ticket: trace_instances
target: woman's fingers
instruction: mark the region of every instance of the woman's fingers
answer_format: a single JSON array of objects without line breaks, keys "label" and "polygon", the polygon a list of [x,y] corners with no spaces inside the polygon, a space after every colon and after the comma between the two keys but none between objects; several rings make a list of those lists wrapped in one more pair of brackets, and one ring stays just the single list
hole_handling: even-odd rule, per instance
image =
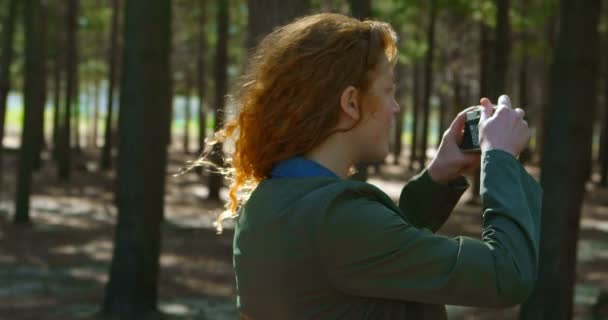
[{"label": "woman's fingers", "polygon": [[508,95],[501,95],[498,100],[498,105],[504,105],[509,107],[512,108],[512,104],[510,99]]},{"label": "woman's fingers", "polygon": [[489,99],[485,97],[480,100],[480,102],[482,106],[480,122],[484,122],[484,121],[492,116],[494,112],[493,105],[491,101]]},{"label": "woman's fingers", "polygon": [[472,106],[460,112],[455,118],[448,129],[447,133],[453,137],[454,137],[456,142],[460,144],[459,140],[461,139],[462,131],[464,128],[466,120],[466,113],[474,110],[479,107],[477,106]]}]

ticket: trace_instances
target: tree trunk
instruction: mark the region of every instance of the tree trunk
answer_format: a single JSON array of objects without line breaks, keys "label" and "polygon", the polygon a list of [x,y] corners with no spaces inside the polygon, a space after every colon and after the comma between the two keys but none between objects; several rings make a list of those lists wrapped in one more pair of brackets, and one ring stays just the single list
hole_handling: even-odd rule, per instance
[{"label": "tree trunk", "polygon": [[10,73],[10,69],[13,59],[13,40],[15,32],[15,23],[17,16],[19,0],[10,0],[9,5],[8,14],[3,22],[2,31],[2,52],[0,58],[0,189],[3,185],[2,180],[4,175],[3,172],[3,144],[5,120],[7,105],[7,99],[10,89],[11,84]]},{"label": "tree trunk", "polygon": [[[544,144],[541,142],[544,141],[544,132],[546,131],[543,124],[547,123],[544,118],[551,108],[550,99],[551,101],[551,86],[552,80],[550,62],[548,60],[545,64],[546,70],[543,85],[543,98],[541,106],[542,109],[537,120],[540,125],[537,131],[536,141],[538,146],[535,151],[536,155],[541,159],[543,158],[543,152]],[[555,38],[558,21],[556,16],[550,16],[545,26],[545,37],[548,42],[548,46],[551,51],[555,52]]]},{"label": "tree trunk", "polygon": [[53,88],[54,92],[53,105],[54,110],[53,115],[53,160],[59,160],[61,131],[62,129],[60,125],[61,113],[62,112],[61,105],[62,76],[62,57],[58,49],[56,55],[54,59],[53,70]]},{"label": "tree trunk", "polygon": [[[508,61],[510,54],[510,41],[509,0],[496,0],[496,8],[497,8],[495,36],[493,40],[490,37],[490,29],[485,24],[481,23],[480,44],[481,59],[480,72],[480,97],[487,97],[491,99],[493,103],[497,103],[498,96],[506,91],[506,76],[508,69]],[[478,203],[480,190],[480,169],[477,169],[474,176],[472,195],[468,203]],[[489,66],[493,66],[492,70]]]},{"label": "tree trunk", "polygon": [[[216,132],[222,128],[224,124],[224,120],[225,96],[227,88],[227,78],[228,56],[227,49],[228,37],[229,9],[228,0],[220,0],[219,4],[217,20],[218,26],[218,38],[216,51],[215,68],[214,72],[216,85],[215,86],[214,104],[215,108],[214,117],[215,121],[214,132]],[[214,171],[210,174],[208,183],[209,193],[208,199],[219,201],[219,193],[223,183],[223,176],[215,171],[218,170],[211,170]],[[211,158],[212,162],[219,166],[223,166],[223,158],[222,143],[216,143],[213,147]]]},{"label": "tree trunk", "polygon": [[35,155],[33,165],[33,170],[39,170],[41,167],[41,154],[45,145],[44,126],[45,128],[44,117],[46,108],[47,78],[47,69],[46,65],[47,57],[47,14],[46,10],[47,4],[47,0],[42,0],[40,4],[39,20],[38,24],[39,24],[40,35],[38,37],[40,44],[38,45],[39,55],[42,59],[40,73],[36,76],[41,78],[42,83],[42,87],[38,93],[39,95],[42,116],[37,118],[38,123],[35,124],[36,136]]},{"label": "tree trunk", "polygon": [[[528,72],[529,66],[530,68],[528,47],[530,42],[528,32],[527,30],[521,30],[520,35],[521,59],[519,71],[518,91],[519,97],[519,107],[523,109],[529,107],[528,94],[529,79]],[[532,151],[530,147],[530,142],[529,142],[525,149],[521,153],[519,159],[522,165],[530,161],[532,157]],[[523,2],[519,5],[521,6],[520,13],[525,14],[528,10],[528,2]],[[532,126],[532,122],[529,113],[525,117],[531,127]]]},{"label": "tree trunk", "polygon": [[506,83],[511,45],[510,32],[510,25],[509,16],[510,0],[496,0],[496,5],[497,11],[494,50],[494,68],[490,74],[491,78],[491,89],[490,98],[495,104],[500,95],[506,92],[507,88]]},{"label": "tree trunk", "polygon": [[99,80],[96,80],[93,90],[94,90],[93,95],[93,108],[92,139],[92,148],[97,149],[98,132],[99,110],[99,102],[100,94],[101,88],[100,90],[101,85]]},{"label": "tree trunk", "polygon": [[[72,121],[73,129],[73,142],[72,142],[74,150],[76,154],[80,154],[82,152],[81,141],[81,112],[82,110],[80,100],[80,87],[78,71],[79,64],[75,61],[74,72],[74,79],[72,112],[73,116]],[[76,40],[75,47],[75,56],[78,60],[78,36],[76,35],[74,39]]]},{"label": "tree trunk", "polygon": [[[199,102],[198,109],[198,121],[199,125],[198,140],[198,150],[199,156],[204,151],[206,135],[206,122],[207,120],[204,100],[206,99],[205,91],[206,89],[206,69],[207,69],[205,57],[207,50],[206,25],[206,16],[207,14],[205,5],[206,1],[204,0],[199,0],[199,44],[197,73],[198,89],[198,98]],[[202,167],[197,167],[196,172],[201,176],[203,172]]]},{"label": "tree trunk", "polygon": [[65,29],[63,23],[65,17],[62,11],[63,8],[55,5],[48,5],[49,19],[53,20],[49,25],[49,38],[48,43],[49,49],[49,53],[52,53],[52,65],[53,109],[52,150],[51,154],[53,160],[57,166],[60,159],[61,144],[60,140],[62,135],[61,118],[62,120],[62,100],[64,68],[65,57],[64,53],[65,49]]},{"label": "tree trunk", "polygon": [[449,113],[449,119],[454,119],[459,112],[465,107],[465,101],[469,102],[469,100],[465,99],[466,93],[465,95],[466,88],[463,87],[461,76],[458,72],[454,72],[453,75],[452,87],[453,93],[453,98],[452,102],[453,104]]},{"label": "tree trunk", "polygon": [[90,132],[91,128],[90,125],[92,114],[91,110],[93,102],[93,96],[91,92],[91,87],[88,83],[83,85],[84,87],[81,94],[82,100],[81,108],[82,116],[83,121],[81,125],[81,130],[83,134],[83,138],[84,142],[83,146],[85,149],[91,147],[90,138]]},{"label": "tree trunk", "polygon": [[248,0],[249,15],[249,19],[247,39],[247,47],[251,49],[266,35],[272,31],[276,27],[285,24],[291,21],[295,18],[303,15],[307,13],[310,7],[310,0]]},{"label": "tree trunk", "polygon": [[190,127],[191,115],[191,86],[192,88],[190,77],[189,75],[186,86],[186,91],[184,107],[184,124],[183,145],[184,153],[189,154]]},{"label": "tree trunk", "polygon": [[603,114],[603,120],[601,121],[600,134],[599,159],[599,163],[600,177],[599,186],[604,187],[608,187],[608,146],[605,145],[608,143],[608,109],[606,99],[608,93],[604,88],[604,102],[602,116]]},{"label": "tree trunk", "polygon": [[77,47],[77,42],[76,38],[78,13],[79,9],[78,7],[79,3],[78,0],[69,0],[68,4],[67,23],[67,39],[66,62],[66,85],[64,118],[62,122],[61,146],[59,154],[60,158],[58,172],[59,170],[59,178],[63,180],[69,180],[71,171],[71,123],[72,111],[77,83],[76,71]]},{"label": "tree trunk", "polygon": [[28,224],[30,220],[29,213],[29,205],[32,182],[32,173],[35,160],[39,136],[36,127],[40,122],[42,115],[43,102],[44,78],[40,76],[43,72],[44,57],[42,47],[42,43],[41,4],[41,0],[26,0],[24,14],[25,30],[25,70],[24,93],[24,118],[19,157],[19,164],[17,180],[16,205],[14,220],[15,224]]},{"label": "tree trunk", "polygon": [[406,90],[406,79],[405,66],[401,63],[397,63],[395,70],[395,77],[397,82],[396,84],[397,86],[395,95],[397,100],[400,105],[400,109],[395,121],[394,141],[393,156],[394,154],[393,162],[396,166],[399,164],[402,151],[402,147],[403,143],[402,138],[404,119],[405,109],[405,104],[403,103]]},{"label": "tree trunk", "polygon": [[445,93],[439,93],[439,98],[438,115],[437,136],[438,138],[436,142],[436,149],[438,149],[444,132],[447,129],[445,124],[449,107],[447,103],[448,101]]},{"label": "tree trunk", "polygon": [[414,169],[414,164],[417,163],[418,152],[419,128],[419,122],[420,114],[419,116],[420,104],[420,64],[415,61],[413,65],[412,80],[412,127],[410,149],[410,154],[409,169],[412,170]]},{"label": "tree trunk", "polygon": [[118,36],[118,25],[120,10],[120,0],[112,0],[112,24],[110,36],[110,50],[108,54],[108,64],[109,68],[108,83],[108,91],[107,112],[105,122],[104,143],[102,151],[101,164],[101,170],[108,170],[112,168],[113,131],[114,123],[113,119],[114,105],[114,89],[117,76]]},{"label": "tree trunk", "polygon": [[[490,28],[482,22],[480,24],[480,64],[479,97],[485,97],[492,98],[493,85],[490,83],[491,79],[491,67],[493,59],[493,44],[490,33]],[[471,204],[479,203],[480,187],[480,167],[475,172],[473,179],[471,196],[467,203]],[[494,101],[497,98],[493,98]]]},{"label": "tree trunk", "polygon": [[424,86],[424,92],[422,97],[423,115],[422,130],[421,153],[419,159],[419,167],[424,169],[426,161],[426,152],[428,145],[429,126],[430,114],[430,99],[433,83],[433,75],[432,70],[434,50],[435,26],[437,11],[437,0],[430,0],[429,17],[427,33],[427,48],[425,60],[424,73],[425,71],[424,77],[425,81]]},{"label": "tree trunk", "polygon": [[169,0],[148,1],[144,0],[127,0],[124,33],[125,45],[123,52],[124,70],[122,77],[120,95],[120,106],[130,106],[119,110],[119,128],[120,138],[118,159],[117,186],[118,221],[115,232],[113,256],[103,304],[103,315],[124,319],[156,319],[160,317],[157,307],[159,263],[161,243],[160,219],[163,215],[167,153],[168,118],[170,102],[170,66],[169,62],[171,5]]},{"label": "tree trunk", "polygon": [[608,187],[608,57],[608,35],[604,34],[604,43],[605,43],[603,56],[604,60],[604,113],[603,126],[601,134],[600,143],[601,160],[600,167],[601,172],[600,175],[600,185],[603,187]]},{"label": "tree trunk", "polygon": [[[521,310],[521,319],[571,319],[573,314],[573,295],[574,291],[577,249],[581,208],[591,164],[592,122],[595,117],[595,101],[597,93],[598,41],[598,24],[600,8],[600,0],[582,0],[576,1],[562,0],[561,4],[560,31],[552,69],[552,81],[551,108],[545,118],[544,150],[542,161],[541,183],[544,190],[543,205],[543,218],[541,222],[540,265],[536,287],[532,295],[524,304]],[[585,106],[585,112],[580,112],[580,106]]]},{"label": "tree trunk", "polygon": [[372,7],[371,0],[349,0],[351,11],[352,16],[357,19],[362,20],[368,19],[372,17]]},{"label": "tree trunk", "polygon": [[[519,78],[519,108],[528,108],[528,73],[529,63],[527,54],[523,54],[521,63],[520,67]],[[525,149],[521,153],[519,159],[522,165],[530,161],[532,156],[532,151],[530,148],[530,144],[529,142]],[[531,123],[530,115],[526,115],[526,120]]]}]

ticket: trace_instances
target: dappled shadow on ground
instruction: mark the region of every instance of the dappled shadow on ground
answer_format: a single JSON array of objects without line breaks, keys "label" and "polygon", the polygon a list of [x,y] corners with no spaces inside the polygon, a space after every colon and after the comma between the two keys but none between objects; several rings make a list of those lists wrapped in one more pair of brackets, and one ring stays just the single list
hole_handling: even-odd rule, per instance
[{"label": "dappled shadow on ground", "polygon": [[[75,216],[66,216],[60,213],[35,213],[33,226],[17,227],[12,224],[6,214],[0,215],[0,240],[2,244],[0,251],[0,314],[2,319],[48,319],[56,317],[57,319],[86,318],[96,313],[102,300],[112,249],[112,224],[92,219],[87,215]],[[160,304],[176,315],[192,316],[204,312],[215,304],[226,313],[234,313],[234,279],[231,263],[231,248],[232,234],[229,230],[220,236],[208,228],[185,228],[171,223],[170,217],[163,228],[164,241],[161,259],[161,273],[159,281]]]},{"label": "dappled shadow on ground", "polygon": [[[90,319],[96,315],[102,301],[111,258],[114,227],[116,215],[112,191],[114,183],[112,173],[95,172],[95,155],[89,159],[76,158],[77,167],[69,183],[57,181],[55,169],[47,161],[41,171],[34,175],[31,219],[31,226],[13,226],[12,221],[15,178],[9,170],[5,170],[0,197],[0,319]],[[159,308],[167,319],[235,319],[235,287],[232,269],[232,233],[229,229],[219,236],[211,226],[222,204],[205,201],[204,177],[191,173],[178,177],[173,177],[189,156],[172,159],[167,177],[166,219],[163,225],[163,238],[159,284]],[[5,167],[15,168],[16,156],[10,153],[5,159]]]},{"label": "dappled shadow on ground", "polygon": [[[70,183],[57,182],[54,168],[46,166],[34,176],[34,195],[32,199],[32,226],[18,227],[12,224],[14,176],[6,169],[0,201],[0,319],[93,319],[102,301],[110,263],[116,210],[113,204],[112,187],[114,183],[112,175],[91,170],[96,166],[86,159],[79,160],[79,169]],[[203,178],[191,172],[179,177],[172,177],[190,156],[173,156],[167,178],[166,219],[163,225],[163,240],[159,281],[159,307],[168,319],[235,319],[235,285],[232,267],[232,233],[230,223],[223,234],[217,235],[212,225],[215,218],[222,208],[222,204],[204,201],[207,194]],[[602,290],[608,291],[608,191],[592,187],[586,199],[582,221],[576,293],[577,319],[589,319],[590,309]],[[452,215],[439,233],[449,236],[463,235],[478,238],[480,234],[481,208],[477,205],[469,205],[465,202],[471,194],[465,194]],[[384,165],[378,173],[373,171],[369,180],[396,200],[404,183],[413,173],[400,166]],[[518,308],[500,310],[475,308],[449,307],[450,319],[516,319]],[[14,169],[15,157],[8,155],[5,165]],[[535,175],[537,168],[531,168]]]}]

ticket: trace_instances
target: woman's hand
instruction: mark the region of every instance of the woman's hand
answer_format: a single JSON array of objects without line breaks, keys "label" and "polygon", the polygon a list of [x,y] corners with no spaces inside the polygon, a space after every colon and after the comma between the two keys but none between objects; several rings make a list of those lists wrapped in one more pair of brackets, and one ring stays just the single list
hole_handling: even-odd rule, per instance
[{"label": "woman's hand", "polygon": [[518,157],[520,153],[527,145],[531,134],[527,123],[524,119],[525,112],[521,108],[512,109],[511,103],[508,96],[502,95],[498,101],[498,106],[494,112],[493,106],[490,100],[486,98],[481,98],[481,103],[483,107],[479,124],[479,135],[481,152],[485,152],[493,149],[497,149],[505,151],[511,154],[515,157]]},{"label": "woman's hand", "polygon": [[462,143],[463,136],[463,132],[466,120],[466,113],[480,107],[476,106],[466,109],[459,113],[450,126],[444,133],[440,145],[436,154],[428,168],[428,172],[431,178],[436,182],[441,184],[445,184],[479,167],[480,163],[480,153],[463,153],[458,146]]}]

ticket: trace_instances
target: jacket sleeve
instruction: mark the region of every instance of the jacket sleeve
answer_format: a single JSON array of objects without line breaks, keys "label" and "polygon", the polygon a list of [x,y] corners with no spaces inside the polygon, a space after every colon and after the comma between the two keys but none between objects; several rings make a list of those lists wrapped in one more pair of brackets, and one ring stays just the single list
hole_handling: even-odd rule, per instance
[{"label": "jacket sleeve", "polygon": [[442,185],[435,182],[430,178],[427,168],[420,173],[409,180],[402,190],[399,201],[399,207],[406,219],[418,228],[426,228],[436,232],[445,222],[458,201],[469,185],[464,177],[460,177],[451,182],[447,185]]},{"label": "jacket sleeve", "polygon": [[540,209],[542,193],[540,187],[510,154],[500,151],[489,151],[483,155],[481,196],[483,203],[483,231],[481,240],[464,237],[450,238],[434,234],[426,229],[420,229],[403,220],[398,213],[372,199],[342,197],[329,212],[321,232],[322,254],[330,281],[339,290],[345,293],[360,296],[421,302],[426,303],[493,307],[514,305],[523,302],[533,289],[537,271]]}]

